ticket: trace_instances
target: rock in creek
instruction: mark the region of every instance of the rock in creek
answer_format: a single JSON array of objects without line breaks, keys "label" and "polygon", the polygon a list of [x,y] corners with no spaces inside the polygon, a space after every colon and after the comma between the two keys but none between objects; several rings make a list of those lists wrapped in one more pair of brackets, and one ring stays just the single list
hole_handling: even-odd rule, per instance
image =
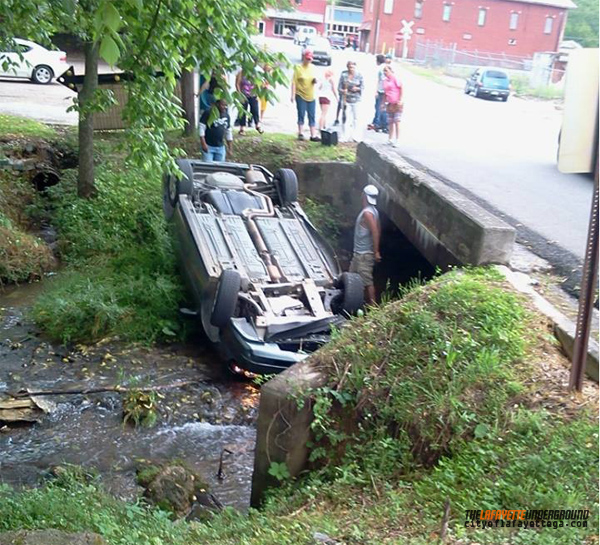
[{"label": "rock in creek", "polygon": [[137,481],[145,490],[144,495],[151,503],[174,514],[176,518],[184,517],[196,519],[205,519],[213,512],[222,508],[221,504],[210,492],[206,483],[193,471],[181,464],[174,464],[158,466],[144,463],[138,469]]}]

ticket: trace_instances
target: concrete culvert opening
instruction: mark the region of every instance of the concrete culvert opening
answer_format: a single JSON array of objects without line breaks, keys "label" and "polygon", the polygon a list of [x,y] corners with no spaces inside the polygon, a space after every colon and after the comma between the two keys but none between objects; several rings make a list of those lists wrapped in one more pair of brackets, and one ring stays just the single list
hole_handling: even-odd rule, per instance
[{"label": "concrete culvert opening", "polygon": [[38,192],[43,192],[49,187],[51,187],[59,183],[60,179],[59,175],[56,171],[52,170],[44,170],[46,171],[41,171],[34,174],[31,181],[33,185]]},{"label": "concrete culvert opening", "polygon": [[[399,287],[407,285],[414,280],[429,280],[435,273],[435,266],[431,265],[386,214],[379,209],[379,214],[381,229],[380,251],[383,260],[374,266],[374,282],[376,291],[377,301],[381,301],[383,294],[392,298],[397,296]],[[345,216],[345,223],[342,228],[337,250],[341,265],[344,270],[348,270],[352,256],[354,224],[349,222],[351,216]]]},{"label": "concrete culvert opening", "polygon": [[374,271],[374,280],[378,301],[381,300],[381,296],[387,292],[389,296],[396,297],[399,286],[405,286],[413,280],[429,280],[435,273],[435,267],[428,262],[417,249],[404,235],[389,218],[385,213],[380,211],[381,237],[380,247],[382,258],[381,262],[376,265]]}]

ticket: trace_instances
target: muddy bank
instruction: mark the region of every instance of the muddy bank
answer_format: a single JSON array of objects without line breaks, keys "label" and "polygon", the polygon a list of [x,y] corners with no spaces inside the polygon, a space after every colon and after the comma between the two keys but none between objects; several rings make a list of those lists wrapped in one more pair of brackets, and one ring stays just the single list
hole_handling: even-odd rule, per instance
[{"label": "muddy bank", "polygon": [[[211,484],[214,493],[223,504],[243,508],[248,506],[255,435],[254,424],[258,402],[258,390],[252,384],[233,381],[223,374],[220,359],[210,348],[197,344],[154,347],[126,347],[114,340],[101,341],[91,346],[78,345],[68,348],[50,343],[41,336],[27,316],[29,306],[42,288],[39,283],[0,291],[0,399],[24,390],[50,392],[109,388],[107,392],[40,396],[49,412],[37,423],[3,425],[0,430],[0,480],[18,486],[35,486],[48,476],[53,466],[70,463],[97,470],[108,488],[120,497],[131,499],[139,492],[135,483],[135,469],[139,459],[161,461],[174,459],[183,460]],[[151,428],[123,425],[123,392],[114,390],[115,386],[125,388],[161,387],[154,397],[157,423]],[[224,456],[225,479],[216,479],[222,449],[231,451]]]}]

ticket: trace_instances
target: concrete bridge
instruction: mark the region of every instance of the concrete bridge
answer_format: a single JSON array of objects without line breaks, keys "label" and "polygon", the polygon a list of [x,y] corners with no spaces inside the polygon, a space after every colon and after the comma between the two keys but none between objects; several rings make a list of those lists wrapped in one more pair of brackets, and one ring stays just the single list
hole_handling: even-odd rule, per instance
[{"label": "concrete bridge", "polygon": [[444,183],[425,172],[412,166],[386,146],[361,143],[358,147],[356,163],[307,163],[296,166],[301,192],[329,203],[354,217],[361,208],[361,194],[363,186],[371,182],[381,190],[378,208],[387,215],[409,240],[432,265],[444,268],[450,265],[464,265],[507,264],[510,258],[516,234],[514,229],[503,221],[485,210]]}]

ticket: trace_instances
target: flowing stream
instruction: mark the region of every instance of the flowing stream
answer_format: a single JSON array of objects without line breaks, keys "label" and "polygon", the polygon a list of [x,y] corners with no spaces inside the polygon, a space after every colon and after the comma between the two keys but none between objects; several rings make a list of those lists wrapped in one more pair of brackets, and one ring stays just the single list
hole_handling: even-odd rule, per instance
[{"label": "flowing stream", "polygon": [[[136,468],[144,460],[157,463],[172,460],[184,461],[210,484],[212,492],[222,504],[245,510],[249,503],[259,391],[253,384],[234,381],[223,374],[218,356],[207,346],[179,345],[148,348],[125,346],[115,341],[103,341],[91,346],[65,347],[45,341],[28,316],[28,310],[42,287],[42,283],[9,288],[0,292],[0,401],[19,391],[44,391],[85,390],[124,385],[132,387],[168,386],[156,392],[158,421],[152,428],[138,427],[123,423],[123,393],[114,391],[82,394],[43,395],[35,398],[47,411],[38,422],[0,425],[0,481],[15,486],[36,486],[49,476],[53,467],[70,463],[97,470],[107,488],[119,498],[132,499],[141,492],[135,481]],[[221,456],[223,460],[223,478],[217,478]]]}]

